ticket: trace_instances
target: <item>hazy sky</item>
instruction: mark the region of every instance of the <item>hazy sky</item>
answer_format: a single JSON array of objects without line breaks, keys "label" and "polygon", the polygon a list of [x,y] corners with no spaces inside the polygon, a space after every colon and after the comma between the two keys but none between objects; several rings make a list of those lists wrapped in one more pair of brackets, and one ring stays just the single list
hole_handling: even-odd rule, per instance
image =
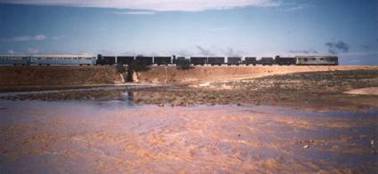
[{"label": "hazy sky", "polygon": [[378,0],[138,0],[0,0],[0,53],[10,54],[59,53],[128,54],[163,55],[179,54],[184,55],[238,55],[259,56],[321,54],[338,54],[341,58],[341,62],[345,64],[378,64]]}]

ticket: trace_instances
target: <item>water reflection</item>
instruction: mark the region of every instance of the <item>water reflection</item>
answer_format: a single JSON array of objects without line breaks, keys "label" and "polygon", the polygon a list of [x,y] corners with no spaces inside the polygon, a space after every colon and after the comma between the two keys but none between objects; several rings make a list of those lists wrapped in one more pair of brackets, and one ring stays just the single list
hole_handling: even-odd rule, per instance
[{"label": "water reflection", "polygon": [[181,171],[203,173],[207,173],[220,169],[227,173],[255,173],[262,170],[271,173],[281,172],[286,173],[313,173],[321,170],[330,172],[347,170],[360,171],[374,171],[375,147],[370,146],[370,142],[376,135],[377,117],[369,113],[359,113],[359,119],[344,113],[327,113],[309,112],[269,106],[199,105],[188,107],[178,107],[134,104],[134,100],[142,93],[122,90],[121,97],[116,100],[43,101],[18,101],[0,100],[0,123],[0,135],[5,141],[0,141],[0,173],[22,173],[26,171],[37,173],[57,173],[62,170],[71,173],[165,173],[170,172],[177,173]]}]

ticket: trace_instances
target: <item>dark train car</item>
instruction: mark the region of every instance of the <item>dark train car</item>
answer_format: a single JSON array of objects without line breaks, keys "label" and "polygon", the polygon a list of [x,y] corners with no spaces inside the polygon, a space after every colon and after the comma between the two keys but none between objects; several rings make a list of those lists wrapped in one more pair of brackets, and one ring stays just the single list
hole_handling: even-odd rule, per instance
[{"label": "dark train car", "polygon": [[245,59],[243,63],[244,64],[248,66],[249,65],[256,65],[257,64],[257,60],[256,57],[245,57]]},{"label": "dark train car", "polygon": [[185,58],[186,57],[176,57],[175,61],[176,65],[177,63],[181,63],[181,61],[185,61],[190,60]]},{"label": "dark train car", "polygon": [[203,65],[207,64],[207,57],[191,57],[190,60],[191,64],[196,65]]},{"label": "dark train car", "polygon": [[279,65],[295,65],[296,63],[296,58],[294,57],[284,57],[276,56],[275,59],[275,63]]},{"label": "dark train car", "polygon": [[339,64],[337,56],[297,56],[296,59],[296,65],[337,65]]},{"label": "dark train car", "polygon": [[161,65],[168,65],[172,63],[172,58],[169,56],[158,56],[154,57],[154,64]]},{"label": "dark train car", "polygon": [[191,67],[190,59],[186,59],[185,57],[178,57],[177,56],[176,61],[175,63],[178,69],[190,69]]},{"label": "dark train car", "polygon": [[240,65],[242,63],[241,58],[242,57],[228,57],[227,60],[227,64],[230,65]]},{"label": "dark train car", "polygon": [[101,65],[114,65],[116,62],[116,57],[114,56],[106,56],[98,55],[96,62],[96,64]]},{"label": "dark train car", "polygon": [[116,62],[116,56],[103,56],[103,60],[104,64],[109,65],[114,65]]},{"label": "dark train car", "polygon": [[209,64],[213,66],[214,65],[222,66],[220,65],[225,64],[225,57],[208,57],[207,60],[207,64]]},{"label": "dark train car", "polygon": [[117,64],[128,65],[129,65],[134,62],[134,56],[118,56],[117,59]]},{"label": "dark train car", "polygon": [[273,65],[274,63],[274,59],[271,57],[262,57],[258,63],[265,66],[266,65]]},{"label": "dark train car", "polygon": [[153,65],[153,57],[145,56],[137,56],[135,59],[136,63],[145,65],[150,66],[148,65]]}]

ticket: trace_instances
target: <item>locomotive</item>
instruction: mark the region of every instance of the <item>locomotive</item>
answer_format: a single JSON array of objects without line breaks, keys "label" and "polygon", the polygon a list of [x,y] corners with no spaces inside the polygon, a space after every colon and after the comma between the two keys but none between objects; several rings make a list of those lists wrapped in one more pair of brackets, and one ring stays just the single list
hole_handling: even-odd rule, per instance
[{"label": "locomotive", "polygon": [[160,66],[176,65],[184,61],[195,66],[236,66],[243,65],[247,66],[252,65],[262,65],[266,66],[279,65],[339,65],[338,56],[306,56],[284,57],[277,56],[273,57],[263,57],[259,60],[255,57],[240,57],[206,56],[195,56],[187,58],[186,57],[166,56],[144,56],[140,55],[136,56],[104,56],[99,54],[98,56],[92,55],[0,55],[0,65],[38,65],[42,66],[43,65],[47,66],[52,65],[58,66],[63,65],[115,65],[129,65],[133,63],[146,65],[147,66],[155,65]]}]

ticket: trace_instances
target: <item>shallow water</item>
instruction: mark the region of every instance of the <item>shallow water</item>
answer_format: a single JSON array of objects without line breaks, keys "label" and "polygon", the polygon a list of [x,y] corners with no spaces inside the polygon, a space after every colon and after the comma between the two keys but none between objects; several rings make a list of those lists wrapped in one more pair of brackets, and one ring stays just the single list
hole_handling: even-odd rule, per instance
[{"label": "shallow water", "polygon": [[3,139],[0,143],[0,173],[177,173],[181,172],[192,173],[280,173],[347,172],[370,173],[376,171],[378,166],[376,146],[372,141],[376,142],[378,122],[378,113],[375,109],[363,112],[311,112],[281,107],[266,106],[204,105],[195,105],[188,107],[178,107],[150,105],[137,105],[132,102],[132,95],[124,93],[124,98],[118,100],[96,101],[14,101],[0,100],[0,135]]}]

